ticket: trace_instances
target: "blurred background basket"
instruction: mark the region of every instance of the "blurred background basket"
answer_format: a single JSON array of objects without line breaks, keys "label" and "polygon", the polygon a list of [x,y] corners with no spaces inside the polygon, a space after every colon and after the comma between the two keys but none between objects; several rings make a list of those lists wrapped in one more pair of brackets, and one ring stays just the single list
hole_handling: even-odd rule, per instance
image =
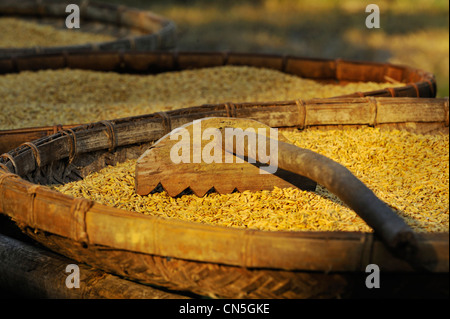
[{"label": "blurred background basket", "polygon": [[[1,0],[0,5],[0,17],[16,18],[26,21],[54,27],[74,35],[80,31],[95,34],[107,35],[111,36],[111,40],[103,42],[83,43],[72,45],[62,45],[56,42],[52,46],[16,47],[0,48],[0,57],[8,57],[22,55],[44,53],[59,53],[69,51],[137,50],[135,51],[162,50],[174,48],[176,40],[176,28],[174,22],[147,10],[140,10],[121,5],[117,5],[101,2],[76,0],[68,2],[49,0],[29,0],[19,1]],[[66,7],[69,3],[78,5],[80,10],[80,29],[67,29],[66,24],[66,18],[70,13],[66,12]]]}]

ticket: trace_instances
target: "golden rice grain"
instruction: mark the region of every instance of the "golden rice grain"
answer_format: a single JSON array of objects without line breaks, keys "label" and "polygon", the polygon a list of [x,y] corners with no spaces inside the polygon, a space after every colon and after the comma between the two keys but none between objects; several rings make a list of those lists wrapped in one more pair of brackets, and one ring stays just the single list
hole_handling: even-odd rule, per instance
[{"label": "golden rice grain", "polygon": [[83,70],[44,70],[36,72],[23,72],[16,74],[8,74],[0,76],[0,94],[2,98],[0,102],[0,129],[13,129],[26,127],[49,126],[60,124],[79,124],[144,114],[210,103],[269,101],[318,98],[343,95],[351,93],[377,90],[386,87],[399,86],[394,84],[363,82],[344,85],[325,85],[309,79],[305,79],[270,69],[242,66],[223,66],[192,70],[188,70],[150,75],[135,75]]},{"label": "golden rice grain", "polygon": [[[314,193],[292,188],[283,189],[275,187],[272,191],[245,192],[221,195],[213,193],[200,197],[189,195],[173,198],[163,191],[145,196],[134,194],[134,178],[135,160],[129,160],[115,166],[109,166],[98,172],[91,174],[81,181],[69,183],[55,188],[63,193],[77,197],[85,197],[107,205],[135,212],[168,218],[173,218],[222,226],[266,230],[279,230],[300,231],[304,230],[327,231],[354,231],[371,232],[372,230],[363,220],[326,189],[319,185]],[[326,131],[313,130],[295,131],[282,131],[291,143],[315,151],[343,164],[388,204],[414,229],[419,232],[449,232],[449,135],[422,135],[399,131],[383,131],[371,128]]]}]

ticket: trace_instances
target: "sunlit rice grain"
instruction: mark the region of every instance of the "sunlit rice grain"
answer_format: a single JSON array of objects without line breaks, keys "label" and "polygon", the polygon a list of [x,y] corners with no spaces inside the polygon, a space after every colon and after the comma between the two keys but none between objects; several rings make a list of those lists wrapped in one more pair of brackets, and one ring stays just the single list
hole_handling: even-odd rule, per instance
[{"label": "sunlit rice grain", "polygon": [[[292,188],[283,189],[276,187],[271,191],[233,193],[221,195],[214,192],[201,198],[194,195],[185,195],[173,199],[164,191],[145,196],[140,196],[134,193],[134,178],[135,160],[129,160],[114,166],[108,166],[99,172],[91,174],[83,180],[56,187],[61,192],[77,197],[87,197],[104,204],[144,214],[230,227],[278,231],[278,230],[301,231],[307,230],[322,231],[354,231],[371,232],[372,230],[363,220],[326,189],[319,185],[314,193]],[[449,135],[422,135],[399,131],[383,131],[371,128],[326,131],[312,130],[282,132],[291,143],[320,153],[338,162],[342,163],[389,205],[414,229],[419,232],[449,232]]]}]

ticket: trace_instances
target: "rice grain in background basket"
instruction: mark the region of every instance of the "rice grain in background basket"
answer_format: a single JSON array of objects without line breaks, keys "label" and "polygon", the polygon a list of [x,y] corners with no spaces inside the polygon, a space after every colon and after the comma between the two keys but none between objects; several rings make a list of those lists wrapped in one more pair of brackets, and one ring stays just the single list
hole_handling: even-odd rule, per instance
[{"label": "rice grain in background basket", "polygon": [[68,69],[18,73],[0,76],[0,81],[3,98],[1,102],[0,129],[14,129],[62,124],[85,123],[139,115],[195,105],[224,103],[229,101],[244,102],[292,100],[298,98],[306,99],[339,96],[359,92],[375,91],[389,87],[401,87],[405,84],[365,82],[350,83],[345,85],[322,84],[316,81],[282,73],[275,70],[243,66],[224,66],[201,69],[162,73],[155,75],[132,75],[85,70],[74,70]]},{"label": "rice grain in background basket", "polygon": [[[207,103],[255,101],[269,101],[279,99],[306,99],[314,95],[329,96],[338,95],[355,96],[434,97],[436,92],[435,80],[433,75],[424,71],[390,64],[305,58],[278,55],[205,52],[88,52],[80,53],[73,52],[64,54],[40,55],[0,59],[0,78],[5,98],[0,123],[1,134],[0,152],[5,152],[23,143],[55,132],[62,129],[93,121],[148,113]],[[243,95],[243,87],[252,92]]]}]

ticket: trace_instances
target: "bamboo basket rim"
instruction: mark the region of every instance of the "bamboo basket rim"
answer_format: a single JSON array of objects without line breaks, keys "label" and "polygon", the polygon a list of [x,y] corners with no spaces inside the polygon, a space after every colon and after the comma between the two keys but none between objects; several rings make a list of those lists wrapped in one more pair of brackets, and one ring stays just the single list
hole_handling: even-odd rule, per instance
[{"label": "bamboo basket rim", "polygon": [[[123,146],[155,140],[155,136],[162,136],[171,130],[171,122],[176,128],[177,116],[189,114],[194,118],[201,116],[206,110],[213,109],[226,116],[239,117],[239,112],[249,107],[250,111],[242,116],[248,117],[251,112],[251,107],[269,110],[274,107],[282,107],[285,112],[297,112],[299,103],[295,101],[277,103],[246,103],[234,106],[234,111],[230,112],[230,104],[209,105],[121,119],[93,123],[76,127],[68,131],[62,131],[26,144],[0,157],[0,196],[2,203],[0,210],[24,227],[51,233],[68,238],[88,246],[103,246],[126,251],[191,260],[205,263],[215,263],[249,268],[280,269],[292,271],[307,270],[336,271],[360,271],[371,260],[382,264],[391,260],[394,265],[387,263],[386,270],[411,271],[411,266],[389,253],[373,233],[345,232],[274,232],[246,229],[236,229],[177,220],[170,220],[152,216],[146,216],[107,206],[84,199],[77,199],[24,180],[18,175],[23,175],[22,167],[16,164],[18,158],[22,156],[22,165],[30,172],[44,164],[44,147],[64,141],[66,146],[61,157],[68,158],[76,155],[69,145],[82,139],[82,133],[103,135],[101,145],[95,146],[88,151],[118,149]],[[381,120],[383,103],[412,108],[431,105],[434,119],[424,119],[425,123],[436,122],[448,131],[448,99],[422,99],[408,98],[400,99],[367,97],[363,98],[320,99],[301,102],[309,111],[322,108],[327,110],[332,105],[348,110],[350,104],[357,108],[363,107],[370,112],[375,112]],[[426,262],[431,262],[430,272],[448,272],[448,233],[418,234]],[[120,140],[121,129],[140,126],[148,133],[140,140],[126,141]],[[340,249],[334,252],[330,241],[338,241]],[[314,247],[312,252],[304,248],[305,243]],[[304,128],[305,121],[292,127]],[[327,252],[317,256],[313,254],[318,251]],[[113,227],[114,231],[106,231],[106,226]],[[408,116],[404,109],[400,116]],[[52,207],[60,207],[56,213]],[[436,248],[440,256],[434,256]],[[374,101],[378,109],[373,109]],[[155,135],[151,136],[151,127]],[[172,238],[169,244],[166,238]],[[222,250],[217,247],[229,248]]]},{"label": "bamboo basket rim", "polygon": [[212,51],[182,51],[175,49],[169,50],[156,50],[141,52],[134,50],[126,51],[110,50],[87,52],[79,52],[75,50],[66,50],[62,52],[29,54],[22,56],[0,57],[0,74],[51,69],[85,69],[97,71],[111,71],[121,73],[140,73],[149,74],[228,65],[234,65],[264,67],[277,70],[282,72],[320,81],[331,81],[341,83],[364,81],[383,82],[397,82],[406,83],[404,87],[389,88],[368,92],[356,92],[337,97],[363,97],[367,96],[384,97],[436,97],[436,80],[435,75],[422,69],[399,64],[352,60],[339,58],[333,59],[305,57],[290,55],[225,51],[220,52]]},{"label": "bamboo basket rim", "polygon": [[[176,26],[174,22],[167,18],[148,10],[143,10],[130,7],[123,5],[118,5],[100,1],[84,0],[74,0],[69,3],[79,5],[81,21],[93,21],[107,25],[116,26],[120,28],[125,28],[138,30],[142,34],[121,36],[114,40],[109,41],[88,43],[75,45],[57,46],[38,46],[22,48],[0,48],[0,58],[18,56],[58,53],[69,51],[76,52],[104,51],[117,50],[128,50],[143,51],[159,49],[170,49],[175,46],[176,30]],[[19,3],[12,1],[6,1],[0,5],[0,17],[7,16],[11,16],[23,18],[29,17],[36,18],[59,19],[65,19],[67,15],[64,9],[67,4],[54,0],[24,0]],[[104,14],[98,14],[102,10],[108,13],[108,17]]]}]

